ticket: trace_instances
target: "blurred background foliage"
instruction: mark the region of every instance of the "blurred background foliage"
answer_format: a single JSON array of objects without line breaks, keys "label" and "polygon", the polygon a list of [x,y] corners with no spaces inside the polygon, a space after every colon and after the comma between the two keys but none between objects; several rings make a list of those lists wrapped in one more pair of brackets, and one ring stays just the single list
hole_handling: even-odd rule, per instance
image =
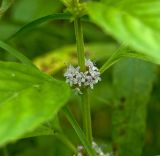
[{"label": "blurred background foliage", "polygon": [[[112,145],[115,151],[119,142],[123,142],[122,147],[127,145],[128,146],[136,148],[135,151],[143,145],[143,138],[145,142],[142,156],[152,156],[160,154],[160,83],[159,79],[160,75],[160,69],[159,67],[141,60],[131,59],[128,58],[121,61],[113,67],[108,70],[102,77],[102,82],[96,86],[94,91],[91,91],[92,115],[93,134],[96,141],[102,144],[103,148],[107,150]],[[40,17],[51,14],[63,12],[65,9],[64,5],[58,0],[15,0],[11,6],[0,19],[0,39],[7,42],[28,57],[43,71],[53,75],[57,78],[63,79],[63,71],[67,64],[71,63],[76,64],[76,52],[74,30],[72,21],[50,21],[28,30],[12,38],[9,38],[24,25]],[[41,136],[33,138],[20,140],[14,143],[9,144],[7,147],[11,156],[69,156],[73,154],[70,151],[63,143],[53,136]],[[114,39],[107,35],[99,28],[93,24],[88,22],[83,22],[84,32],[84,38],[86,46],[86,53],[87,57],[91,57],[97,64],[99,68],[103,63],[120,46]],[[60,112],[59,114],[62,127],[68,138],[76,145],[78,144],[76,135],[71,127]],[[70,106],[75,115],[77,120],[81,123],[81,114],[77,108],[81,108],[77,103],[78,97],[73,93],[72,98],[69,103]],[[6,61],[12,61],[16,59],[11,56],[0,49],[0,59]],[[131,156],[126,154],[134,151],[130,150],[125,152],[123,156]],[[137,142],[136,132],[138,130],[137,134],[141,134]],[[1,149],[0,155],[3,155],[3,149]],[[142,137],[145,132],[145,138]],[[146,120],[146,125],[144,124]]]}]

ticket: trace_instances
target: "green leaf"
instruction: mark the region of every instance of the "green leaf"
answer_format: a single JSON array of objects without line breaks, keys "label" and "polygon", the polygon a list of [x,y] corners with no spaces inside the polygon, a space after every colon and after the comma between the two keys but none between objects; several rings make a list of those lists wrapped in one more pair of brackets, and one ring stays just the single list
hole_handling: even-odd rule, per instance
[{"label": "green leaf", "polygon": [[0,48],[4,49],[5,50],[10,53],[10,54],[14,56],[23,63],[29,66],[35,67],[33,63],[30,61],[32,60],[30,60],[24,55],[18,51],[7,44],[2,41],[0,41]]},{"label": "green leaf", "polygon": [[36,128],[42,123],[47,120],[55,116],[61,107],[65,104],[69,97],[69,87],[64,83],[60,81],[56,80],[49,76],[42,73],[38,70],[32,67],[26,65],[15,63],[4,62],[0,62],[0,115],[0,144],[1,146],[11,141],[16,140],[22,137],[25,133],[30,132]]},{"label": "green leaf", "polygon": [[104,31],[105,32],[110,34],[118,40],[118,41],[125,42],[131,47],[136,50],[140,53],[146,55],[146,58],[151,58],[149,59],[153,62],[160,64],[160,43],[159,45],[160,39],[160,1],[158,0],[145,0],[140,1],[136,0],[126,0],[118,1],[116,0],[112,1],[110,0],[105,3],[99,3],[93,2],[88,4],[88,12],[93,22],[94,22],[101,27]]},{"label": "green leaf", "polygon": [[154,80],[155,80],[155,66],[149,63],[144,62],[139,60],[131,59],[124,59],[117,64],[114,69],[113,75],[114,79],[113,83],[114,93],[114,108],[112,116],[113,130],[113,143],[116,155],[121,156],[139,156],[141,155],[144,142],[146,117],[147,109],[147,104],[149,100]]},{"label": "green leaf", "polygon": [[[58,71],[67,66],[65,65],[67,64],[71,64],[75,65],[77,64],[77,60],[75,56],[76,52],[76,46],[74,45],[68,45],[50,52],[44,55],[38,57],[33,61],[36,66],[41,70],[49,74],[54,74]],[[116,44],[112,43],[96,43],[96,42],[94,43],[86,44],[85,48],[85,52],[86,52],[89,58],[94,59],[94,61],[105,60],[111,56],[112,54],[116,49]],[[107,52],[104,52],[105,51]]]},{"label": "green leaf", "polygon": [[45,122],[42,124],[37,128],[32,131],[28,132],[21,137],[23,138],[33,137],[48,135],[56,135],[58,131],[59,132],[63,132],[62,131],[59,121],[58,116],[57,114],[53,119],[50,120]]},{"label": "green leaf", "polygon": [[154,62],[150,57],[145,55],[129,49],[125,43],[122,44],[118,47],[120,48],[116,48],[118,49],[114,52],[113,53],[107,60],[100,69],[100,73],[102,74],[103,73],[113,65],[125,57],[132,58],[136,58],[140,59],[154,63]]},{"label": "green leaf", "polygon": [[87,140],[86,141],[86,137],[85,135],[81,129],[77,122],[74,118],[70,111],[69,112],[68,108],[64,107],[66,108],[63,108],[63,111],[66,117],[74,129],[78,136],[80,140],[87,152],[89,156],[95,156],[95,154],[91,146]]},{"label": "green leaf", "polygon": [[103,65],[100,69],[100,73],[102,74],[104,72],[110,67],[117,62],[125,55],[126,57],[127,54],[124,49],[125,47],[126,49],[125,44],[121,44],[119,48],[110,56],[112,57],[109,57],[109,58]]},{"label": "green leaf", "polygon": [[22,136],[22,138],[37,137],[38,136],[53,135],[54,135],[54,130],[47,126],[43,124],[44,125],[41,125],[33,131],[30,132],[25,134],[26,135]]},{"label": "green leaf", "polygon": [[71,16],[70,14],[62,13],[55,13],[57,14],[46,15],[48,16],[41,17],[35,20],[28,23],[21,28],[10,37],[9,38],[8,40],[10,40],[19,35],[20,34],[21,34],[37,26],[38,26],[43,23],[51,20],[68,20],[72,17]]}]

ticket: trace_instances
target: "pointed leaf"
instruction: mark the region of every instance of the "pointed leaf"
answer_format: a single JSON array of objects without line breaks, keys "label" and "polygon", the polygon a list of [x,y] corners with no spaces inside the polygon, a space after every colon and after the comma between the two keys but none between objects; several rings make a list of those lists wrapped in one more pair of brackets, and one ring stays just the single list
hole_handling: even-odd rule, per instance
[{"label": "pointed leaf", "polygon": [[48,16],[41,17],[30,22],[25,25],[16,32],[11,36],[10,36],[8,40],[10,40],[19,35],[20,34],[21,34],[35,27],[40,25],[41,24],[51,20],[69,20],[71,17],[71,15],[66,13],[55,13],[57,14],[46,15]]},{"label": "pointed leaf", "polygon": [[159,19],[160,13],[160,1],[158,0],[145,0],[140,1],[136,0],[125,0],[119,1],[115,0],[113,1],[109,0],[107,1],[103,0],[107,3],[97,3],[93,2],[88,4],[88,12],[93,22],[94,22],[98,25],[108,34],[108,33],[112,35],[119,41],[125,42],[140,53],[144,54],[151,59],[153,63],[154,62],[160,64],[160,17]]},{"label": "pointed leaf", "polygon": [[0,146],[10,141],[15,140],[19,138],[26,133],[33,130],[43,122],[55,116],[59,109],[64,105],[67,100],[69,96],[69,89],[66,84],[60,81],[54,79],[42,73],[38,70],[32,67],[25,65],[16,63],[4,62],[0,62],[0,115]]}]

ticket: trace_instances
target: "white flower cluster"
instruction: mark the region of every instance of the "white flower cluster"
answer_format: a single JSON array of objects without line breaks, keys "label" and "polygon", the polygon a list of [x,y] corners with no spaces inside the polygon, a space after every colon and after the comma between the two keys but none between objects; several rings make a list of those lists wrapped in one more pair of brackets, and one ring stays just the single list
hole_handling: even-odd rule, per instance
[{"label": "white flower cluster", "polygon": [[94,142],[92,142],[92,147],[95,151],[98,156],[113,156],[112,153],[108,153],[104,154],[104,153],[100,147]]},{"label": "white flower cluster", "polygon": [[98,83],[100,80],[101,82],[100,74],[99,70],[90,59],[86,60],[85,61],[86,71],[81,73],[79,65],[77,68],[76,66],[76,68],[71,65],[70,64],[66,71],[64,75],[65,78],[66,76],[66,83],[68,83],[71,85],[69,86],[74,86],[79,92],[82,85],[86,86],[90,86],[92,90],[94,86],[94,85]]},{"label": "white flower cluster", "polygon": [[[108,153],[104,154],[104,153],[100,147],[94,142],[92,142],[92,147],[96,153],[97,155],[98,156],[113,156],[113,154],[112,153]],[[79,145],[77,149],[78,151],[77,155],[73,155],[76,156],[83,156],[83,152],[84,148],[82,145]]]},{"label": "white flower cluster", "polygon": [[83,156],[83,152],[84,148],[82,145],[79,145],[77,148],[77,155],[72,155],[75,156]]}]

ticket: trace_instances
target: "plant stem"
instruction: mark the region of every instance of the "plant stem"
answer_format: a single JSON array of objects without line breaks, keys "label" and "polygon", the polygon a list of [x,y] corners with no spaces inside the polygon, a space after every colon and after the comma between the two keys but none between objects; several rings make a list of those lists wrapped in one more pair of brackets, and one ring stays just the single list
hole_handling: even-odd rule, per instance
[{"label": "plant stem", "polygon": [[76,37],[77,49],[78,59],[78,63],[80,67],[81,71],[85,71],[85,60],[84,45],[83,35],[82,24],[80,18],[76,17],[74,22],[75,32]]},{"label": "plant stem", "polygon": [[83,120],[83,128],[86,135],[87,139],[91,145],[92,143],[92,134],[91,119],[90,107],[89,96],[88,89],[84,89],[83,91],[82,100],[82,104]]},{"label": "plant stem", "polygon": [[[83,91],[83,95],[81,96],[82,100],[82,108],[83,116],[82,114],[83,122],[83,129],[87,138],[88,141],[91,145],[92,143],[92,133],[91,120],[90,109],[89,96],[88,89],[84,88]],[[82,25],[80,17],[76,16],[78,17],[75,17],[74,23],[76,39],[77,47],[78,63],[80,67],[80,70],[84,72],[86,70],[85,63],[85,56],[84,45],[83,32]],[[76,8],[78,5],[78,1],[76,0],[74,0],[75,6]]]},{"label": "plant stem", "polygon": [[63,111],[67,119],[72,126],[76,133],[79,138],[79,139],[84,147],[86,151],[88,154],[87,156],[96,156],[96,155],[93,149],[92,148],[92,147],[89,143],[85,135],[78,124],[73,115],[67,107],[65,107],[64,106]]}]

